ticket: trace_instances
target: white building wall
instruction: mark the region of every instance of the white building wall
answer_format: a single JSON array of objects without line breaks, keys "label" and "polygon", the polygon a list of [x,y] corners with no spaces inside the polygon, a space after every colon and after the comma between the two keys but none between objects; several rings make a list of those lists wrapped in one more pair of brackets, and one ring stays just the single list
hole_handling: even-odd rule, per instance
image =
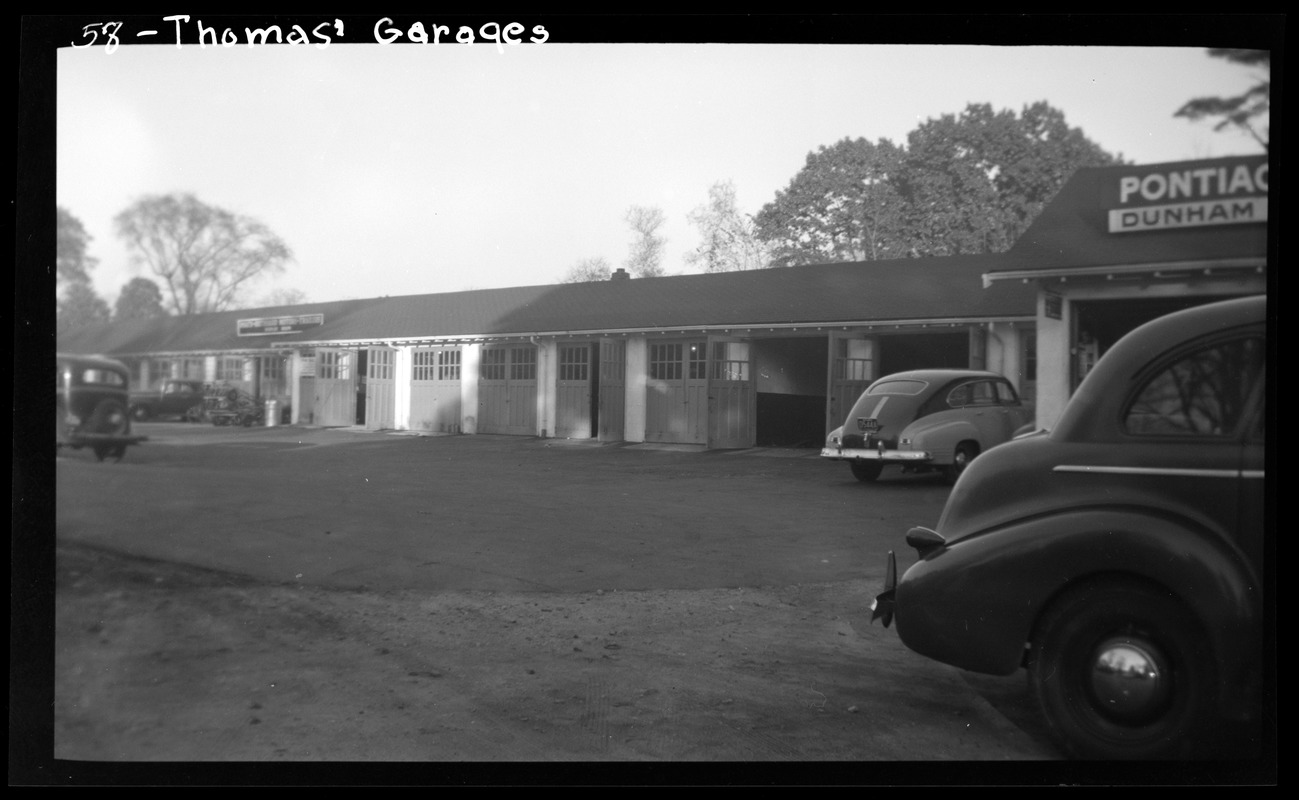
[{"label": "white building wall", "polygon": [[300,424],[301,404],[300,398],[302,363],[301,351],[293,350],[288,362],[288,390],[290,406],[290,424]]},{"label": "white building wall", "polygon": [[411,402],[411,383],[413,375],[413,347],[408,345],[395,347],[394,366],[394,429],[399,430],[410,430]]},{"label": "white building wall", "polygon": [[646,336],[632,336],[626,341],[624,440],[628,442],[645,442],[647,399],[648,349]]},{"label": "white building wall", "polygon": [[462,345],[461,384],[461,413],[462,417],[461,430],[463,434],[473,434],[477,433],[479,395],[478,390],[481,356],[481,344],[474,343]]},{"label": "white building wall", "polygon": [[1008,378],[1017,390],[1021,390],[1022,367],[1020,355],[1022,350],[1020,328],[1013,323],[989,323],[986,341],[986,368],[990,371],[996,372]]},{"label": "white building wall", "polygon": [[537,377],[536,406],[537,434],[544,439],[554,435],[557,401],[557,353],[558,345],[555,340],[537,342]]}]

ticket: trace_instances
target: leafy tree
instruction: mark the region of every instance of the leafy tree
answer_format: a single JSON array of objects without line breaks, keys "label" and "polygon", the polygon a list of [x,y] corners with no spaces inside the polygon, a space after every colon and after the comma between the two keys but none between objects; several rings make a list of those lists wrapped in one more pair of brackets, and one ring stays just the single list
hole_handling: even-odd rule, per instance
[{"label": "leafy tree", "polygon": [[81,221],[64,208],[58,206],[56,221],[56,283],[90,282],[89,272],[98,262],[87,254],[88,244],[92,238],[85,230]]},{"label": "leafy tree", "polygon": [[611,266],[604,257],[592,257],[581,260],[571,267],[560,282],[568,283],[592,282],[609,280],[612,272]]},{"label": "leafy tree", "polygon": [[194,314],[237,308],[249,283],[260,277],[281,272],[293,256],[288,247],[260,221],[201,203],[191,194],[145,196],[114,218],[117,232],[134,252],[136,260],[146,265],[161,281],[172,309],[177,314]]},{"label": "leafy tree", "polygon": [[769,248],[758,238],[755,224],[751,216],[739,212],[734,185],[730,180],[714,183],[708,190],[709,198],[707,203],[696,208],[687,217],[699,229],[702,236],[702,243],[684,257],[688,264],[702,267],[704,272],[722,272],[764,268],[770,266]]},{"label": "leafy tree", "polygon": [[[1270,116],[1270,52],[1265,50],[1222,48],[1207,49],[1207,54],[1211,57],[1224,59],[1232,63],[1265,70],[1254,85],[1241,94],[1233,97],[1199,97],[1188,101],[1173,115],[1195,121],[1207,118],[1219,118],[1213,130],[1220,131],[1231,126],[1239,128],[1249,135],[1267,151],[1269,147],[1269,127],[1266,121]],[[1262,121],[1261,131],[1254,126]]]},{"label": "leafy tree", "polygon": [[136,277],[124,285],[115,302],[114,320],[149,319],[166,316],[167,312],[162,303],[162,294],[157,284],[146,278]]},{"label": "leafy tree", "polygon": [[776,249],[777,265],[998,252],[1008,249],[1076,168],[1122,163],[1065,122],[1064,114],[1043,101],[1024,108],[1019,117],[1010,111],[994,112],[989,104],[971,104],[959,115],[948,115],[926,121],[909,134],[906,149],[881,139],[878,143],[846,139],[810,154],[802,171],[757,216],[759,235]]},{"label": "leafy tree", "polygon": [[990,104],[969,104],[962,113],[928,120],[908,135],[908,148],[896,186],[905,200],[904,222],[912,252],[924,255],[950,255],[1006,251],[1077,168],[1122,163],[1120,157],[1108,154],[1087,138],[1080,129],[1068,127],[1063,113],[1042,101],[1026,107],[1018,117],[1011,111],[994,112]]},{"label": "leafy tree", "polygon": [[631,252],[625,263],[628,272],[635,277],[656,277],[664,273],[661,261],[666,239],[656,233],[666,221],[665,213],[660,209],[651,207],[633,206],[627,212],[626,219],[635,234],[631,247]]},{"label": "leafy tree", "polygon": [[88,281],[72,281],[67,287],[57,307],[56,327],[59,334],[90,324],[108,322],[111,316],[108,304],[94,292]]},{"label": "leafy tree", "polygon": [[784,190],[777,192],[776,199],[762,208],[755,218],[758,236],[773,249],[773,265],[780,266],[825,262],[886,259],[905,256],[901,219],[901,201],[891,180],[899,167],[902,150],[884,138],[874,144],[862,138],[846,139],[808,154],[805,165]]}]

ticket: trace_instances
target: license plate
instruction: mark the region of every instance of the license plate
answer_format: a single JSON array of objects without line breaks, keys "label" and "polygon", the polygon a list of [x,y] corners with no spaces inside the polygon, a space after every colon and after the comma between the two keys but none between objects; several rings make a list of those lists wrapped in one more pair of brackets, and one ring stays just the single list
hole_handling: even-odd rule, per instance
[{"label": "license plate", "polygon": [[878,420],[871,418],[857,418],[857,425],[860,431],[873,433],[878,431],[880,427]]}]

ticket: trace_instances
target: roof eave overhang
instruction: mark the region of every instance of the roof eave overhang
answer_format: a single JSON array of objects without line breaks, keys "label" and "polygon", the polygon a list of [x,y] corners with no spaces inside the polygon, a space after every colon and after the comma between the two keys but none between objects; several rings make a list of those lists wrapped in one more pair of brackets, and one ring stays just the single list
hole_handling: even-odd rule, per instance
[{"label": "roof eave overhang", "polygon": [[546,330],[489,334],[440,335],[422,337],[374,337],[320,340],[305,340],[278,344],[285,348],[370,346],[391,346],[484,343],[548,339],[588,339],[633,336],[786,333],[811,334],[836,330],[861,330],[881,332],[906,329],[934,329],[993,323],[1032,323],[1036,316],[1030,314],[998,315],[935,319],[925,318],[882,320],[850,320],[785,323],[755,323],[690,325],[612,329],[566,330]]},{"label": "roof eave overhang", "polygon": [[1162,262],[1141,264],[1013,270],[991,272],[982,274],[983,288],[988,288],[996,281],[1018,281],[1023,282],[1049,280],[1064,282],[1073,279],[1092,279],[1111,280],[1125,278],[1181,278],[1189,273],[1206,276],[1211,276],[1230,272],[1251,271],[1261,273],[1266,269],[1266,257],[1255,257],[1198,261]]}]

